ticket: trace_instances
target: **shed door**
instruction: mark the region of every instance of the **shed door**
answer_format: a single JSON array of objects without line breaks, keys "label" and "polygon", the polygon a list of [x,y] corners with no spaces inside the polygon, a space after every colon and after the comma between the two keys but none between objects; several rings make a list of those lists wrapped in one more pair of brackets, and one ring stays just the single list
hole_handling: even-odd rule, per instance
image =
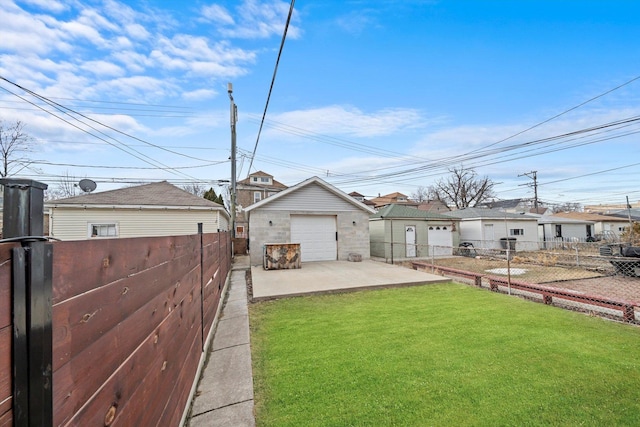
[{"label": "shed door", "polygon": [[301,258],[302,262],[317,261],[332,261],[337,259],[337,244],[336,235],[337,229],[335,216],[297,215],[291,215],[291,243],[301,243]]},{"label": "shed door", "polygon": [[416,257],[416,227],[412,225],[408,226],[405,226],[405,235],[406,253],[406,257]]},{"label": "shed door", "polygon": [[450,226],[430,226],[428,229],[428,245],[433,251],[433,256],[442,256],[446,255],[451,256],[453,253],[453,238]]}]

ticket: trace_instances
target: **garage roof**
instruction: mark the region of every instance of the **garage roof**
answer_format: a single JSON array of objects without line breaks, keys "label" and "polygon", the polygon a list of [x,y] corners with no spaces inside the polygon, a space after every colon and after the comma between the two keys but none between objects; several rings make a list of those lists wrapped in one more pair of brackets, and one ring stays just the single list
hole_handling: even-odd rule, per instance
[{"label": "garage roof", "polygon": [[263,207],[269,204],[287,197],[287,196],[304,188],[315,184],[321,187],[350,204],[366,212],[371,214],[375,213],[375,210],[362,203],[318,177],[313,177],[308,179],[264,199],[245,208],[247,212]]}]

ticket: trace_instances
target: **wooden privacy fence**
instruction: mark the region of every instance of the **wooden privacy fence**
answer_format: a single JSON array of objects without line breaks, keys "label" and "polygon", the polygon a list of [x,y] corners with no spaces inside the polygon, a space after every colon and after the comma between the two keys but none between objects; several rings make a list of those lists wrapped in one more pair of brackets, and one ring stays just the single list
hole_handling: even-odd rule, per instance
[{"label": "wooden privacy fence", "polygon": [[[74,426],[149,425],[175,426],[179,424],[186,410],[200,364],[204,356],[205,341],[211,332],[231,266],[231,240],[228,232],[182,236],[77,241],[46,243],[37,237],[42,230],[7,226],[7,188],[5,188],[5,233],[28,237],[13,237],[21,243],[0,243],[0,427],[36,425]],[[33,212],[29,195],[15,212]],[[38,253],[44,254],[44,263],[36,258]]]}]

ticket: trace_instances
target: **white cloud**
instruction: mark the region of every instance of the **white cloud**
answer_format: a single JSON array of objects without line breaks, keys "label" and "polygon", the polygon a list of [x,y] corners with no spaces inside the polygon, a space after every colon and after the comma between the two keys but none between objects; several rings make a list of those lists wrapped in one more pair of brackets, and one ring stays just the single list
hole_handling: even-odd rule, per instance
[{"label": "white cloud", "polygon": [[151,35],[142,25],[138,24],[129,24],[125,26],[128,35],[136,39],[145,40],[149,39]]},{"label": "white cloud", "polygon": [[183,99],[191,101],[197,101],[214,98],[217,94],[216,90],[206,89],[198,89],[193,91],[185,92],[182,95]]},{"label": "white cloud", "polygon": [[324,134],[341,135],[356,137],[370,137],[391,135],[401,129],[421,127],[427,125],[427,120],[419,111],[411,109],[387,109],[370,113],[366,113],[357,108],[335,105],[320,108],[296,111],[272,115],[275,121],[313,132]]},{"label": "white cloud", "polygon": [[105,77],[118,77],[124,75],[124,70],[120,67],[113,63],[101,60],[95,61],[88,61],[82,64],[81,67],[82,69],[98,76]]},{"label": "white cloud", "polygon": [[234,25],[235,22],[231,15],[225,8],[217,4],[213,4],[208,6],[204,6],[201,11],[202,16],[206,19],[210,21],[216,22],[220,24],[227,25]]},{"label": "white cloud", "polygon": [[24,3],[39,7],[39,8],[50,11],[55,13],[59,13],[68,10],[68,6],[63,2],[55,0],[23,0]]},{"label": "white cloud", "polygon": [[[266,2],[259,2],[256,0],[245,0],[236,8],[239,16],[236,22],[220,29],[220,33],[228,37],[252,39],[265,38],[273,36],[281,36],[283,33],[290,6],[289,2],[278,0],[273,0]],[[301,33],[300,28],[293,24],[297,17],[297,13],[294,9],[292,20],[288,29],[288,37],[294,39],[299,37]]]}]

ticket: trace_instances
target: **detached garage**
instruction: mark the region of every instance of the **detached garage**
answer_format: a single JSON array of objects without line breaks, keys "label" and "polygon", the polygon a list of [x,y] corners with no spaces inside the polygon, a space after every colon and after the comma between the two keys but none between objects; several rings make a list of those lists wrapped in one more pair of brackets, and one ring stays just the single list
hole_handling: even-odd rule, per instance
[{"label": "detached garage", "polygon": [[317,177],[313,177],[250,206],[245,209],[249,216],[249,225],[250,257],[252,265],[262,265],[265,244],[284,243],[299,243],[301,248],[301,262],[343,260],[347,260],[351,253],[359,254],[364,259],[370,259],[369,226],[368,218],[374,210]]}]

